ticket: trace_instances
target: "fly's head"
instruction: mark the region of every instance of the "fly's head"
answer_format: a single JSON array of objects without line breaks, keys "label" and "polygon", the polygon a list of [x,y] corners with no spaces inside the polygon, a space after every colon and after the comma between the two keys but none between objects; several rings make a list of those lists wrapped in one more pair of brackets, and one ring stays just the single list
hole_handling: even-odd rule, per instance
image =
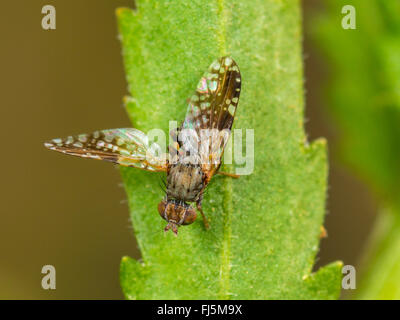
[{"label": "fly's head", "polygon": [[178,232],[178,227],[181,225],[188,225],[192,223],[196,220],[196,212],[194,208],[189,205],[185,203],[174,200],[164,200],[159,203],[158,208],[159,213],[161,217],[167,221],[168,223],[164,230],[165,232],[171,229],[176,236]]}]

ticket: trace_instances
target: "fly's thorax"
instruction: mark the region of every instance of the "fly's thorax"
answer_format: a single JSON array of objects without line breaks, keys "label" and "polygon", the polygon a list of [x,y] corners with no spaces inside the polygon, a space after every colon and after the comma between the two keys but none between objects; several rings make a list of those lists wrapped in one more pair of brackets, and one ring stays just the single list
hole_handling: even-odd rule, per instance
[{"label": "fly's thorax", "polygon": [[197,214],[194,208],[189,205],[185,203],[174,200],[163,200],[158,204],[158,209],[160,216],[168,222],[178,225],[187,225],[193,223],[196,219]]},{"label": "fly's thorax", "polygon": [[203,182],[204,174],[200,165],[186,164],[179,163],[170,166],[167,177],[167,194],[168,198],[179,199],[183,201],[195,201],[198,199],[200,192],[203,188]]}]

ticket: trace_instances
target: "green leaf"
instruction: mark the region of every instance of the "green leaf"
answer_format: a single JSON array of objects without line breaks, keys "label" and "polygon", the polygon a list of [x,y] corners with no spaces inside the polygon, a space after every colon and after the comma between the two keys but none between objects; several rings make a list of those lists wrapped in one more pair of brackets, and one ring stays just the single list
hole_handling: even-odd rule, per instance
[{"label": "green leaf", "polygon": [[310,145],[306,141],[303,125],[303,84],[300,7],[298,1],[253,0],[229,1],[204,0],[176,1],[137,1],[137,11],[122,8],[117,11],[128,83],[131,97],[125,99],[128,113],[135,127],[144,131],[159,127],[168,133],[168,120],[183,121],[186,109],[186,99],[191,96],[201,75],[215,58],[229,54],[236,60],[242,72],[242,92],[234,126],[243,129],[254,129],[255,142],[254,171],[251,175],[233,179],[225,177],[214,177],[203,202],[203,208],[210,221],[211,229],[206,232],[200,218],[192,225],[180,228],[177,239],[171,233],[163,234],[165,223],[159,216],[156,207],[162,197],[158,175],[129,168],[122,168],[122,175],[128,196],[134,230],[142,256],[142,263],[126,257],[121,262],[121,284],[126,297],[134,299],[336,299],[340,293],[341,263],[334,263],[315,274],[311,273],[315,257],[318,251],[320,228],[323,222],[327,172],[325,140],[319,140]]},{"label": "green leaf", "polygon": [[[377,299],[400,299],[400,274],[399,270],[400,260],[400,161],[400,2],[396,0],[368,0],[330,0],[325,2],[327,10],[314,19],[309,26],[314,35],[315,41],[322,50],[332,66],[331,73],[332,80],[327,89],[329,97],[329,108],[341,133],[340,149],[341,159],[360,177],[367,182],[380,201],[381,208],[363,263],[364,275],[357,292],[359,298]],[[353,5],[356,10],[357,30],[344,30],[341,26],[341,8],[345,5]]]},{"label": "green leaf", "polygon": [[400,299],[400,293],[399,289],[400,281],[400,219],[399,220],[400,212],[387,209],[380,212],[374,227],[374,231],[370,240],[367,251],[364,257],[364,269],[362,275],[362,280],[357,291],[357,298],[362,299],[384,299],[386,300],[391,299],[396,300]]}]

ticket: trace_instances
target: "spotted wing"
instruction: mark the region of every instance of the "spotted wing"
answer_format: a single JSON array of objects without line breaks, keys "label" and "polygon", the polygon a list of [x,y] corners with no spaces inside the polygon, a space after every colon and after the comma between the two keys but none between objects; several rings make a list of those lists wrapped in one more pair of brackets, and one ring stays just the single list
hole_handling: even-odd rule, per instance
[{"label": "spotted wing", "polygon": [[166,159],[160,147],[154,143],[149,147],[148,137],[142,132],[136,129],[129,128],[123,129],[114,129],[97,131],[90,134],[83,134],[76,136],[72,136],[62,139],[54,139],[45,143],[45,146],[49,149],[71,155],[87,158],[109,161],[123,166],[134,167],[150,171],[166,171]]},{"label": "spotted wing", "polygon": [[[192,129],[196,131],[200,143],[199,148],[199,157],[201,160],[204,171],[209,172],[211,176],[217,171],[220,165],[223,152],[230,135],[231,130],[239,100],[241,88],[241,76],[239,68],[237,64],[232,58],[227,56],[214,61],[200,80],[198,84],[195,92],[189,101],[186,117],[180,128],[180,132],[183,129]],[[188,148],[182,147],[181,154],[185,154]]]}]

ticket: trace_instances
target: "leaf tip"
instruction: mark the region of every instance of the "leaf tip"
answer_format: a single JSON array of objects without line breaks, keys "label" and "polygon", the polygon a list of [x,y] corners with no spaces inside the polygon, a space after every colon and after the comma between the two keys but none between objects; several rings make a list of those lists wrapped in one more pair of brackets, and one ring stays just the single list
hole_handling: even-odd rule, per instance
[{"label": "leaf tip", "polygon": [[310,274],[307,274],[302,277],[307,289],[312,297],[316,297],[319,299],[336,299],[340,296],[341,286],[341,279],[342,275],[341,270],[343,266],[343,261],[336,261],[318,269],[317,271]]}]

